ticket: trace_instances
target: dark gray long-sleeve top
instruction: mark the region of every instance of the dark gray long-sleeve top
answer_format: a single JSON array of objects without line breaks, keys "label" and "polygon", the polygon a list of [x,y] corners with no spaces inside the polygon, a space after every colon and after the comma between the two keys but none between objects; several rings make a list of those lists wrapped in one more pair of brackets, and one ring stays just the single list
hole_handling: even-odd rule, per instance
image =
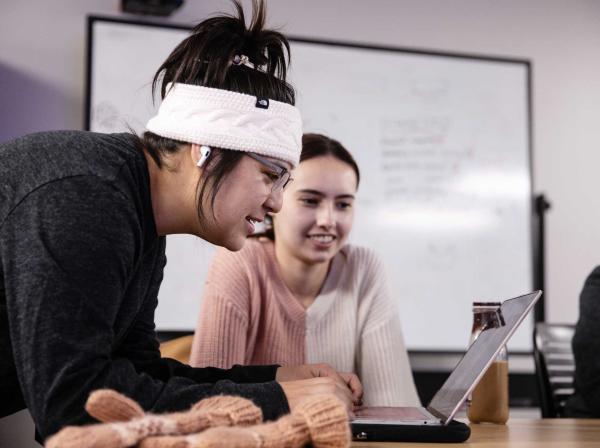
[{"label": "dark gray long-sleeve top", "polygon": [[566,415],[570,417],[600,417],[600,266],[597,266],[590,274],[586,280],[580,296],[579,309],[579,318],[576,326],[575,333],[572,343],[575,361],[575,394],[566,402]]},{"label": "dark gray long-sleeve top", "polygon": [[262,408],[265,418],[272,419],[290,410],[281,387],[274,381],[276,366],[235,367],[229,370],[190,367],[169,359],[161,359],[155,334],[154,313],[165,262],[165,238],[157,235],[152,212],[148,171],[145,158],[132,135],[62,131],[30,135],[0,146],[0,417],[27,406],[43,439],[69,424],[80,424],[90,421],[84,410],[84,403],[91,390],[110,387],[138,401],[146,411],[160,412],[186,409],[201,398],[217,394],[233,394],[249,398]]}]

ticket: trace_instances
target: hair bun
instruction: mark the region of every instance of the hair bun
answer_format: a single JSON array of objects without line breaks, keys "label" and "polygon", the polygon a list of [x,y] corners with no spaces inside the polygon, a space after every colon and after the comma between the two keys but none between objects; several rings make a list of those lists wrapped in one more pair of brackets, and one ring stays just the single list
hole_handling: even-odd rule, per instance
[{"label": "hair bun", "polygon": [[[161,66],[154,77],[153,90],[160,81],[162,98],[166,93],[166,86],[170,83],[185,83],[230,90],[253,95],[269,97],[275,100],[294,104],[294,89],[286,83],[287,65],[290,59],[289,43],[284,35],[278,31],[265,29],[266,11],[264,0],[252,0],[252,19],[247,27],[243,9],[238,0],[232,0],[237,15],[219,15],[203,21],[194,27],[191,35],[180,43]],[[232,65],[233,58],[244,54],[253,65],[255,69],[242,65]]]}]

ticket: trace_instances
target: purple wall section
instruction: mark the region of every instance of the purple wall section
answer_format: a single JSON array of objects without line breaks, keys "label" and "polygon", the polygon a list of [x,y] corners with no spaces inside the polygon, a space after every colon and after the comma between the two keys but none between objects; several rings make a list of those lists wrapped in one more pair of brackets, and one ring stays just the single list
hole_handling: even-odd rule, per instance
[{"label": "purple wall section", "polygon": [[28,133],[49,130],[66,128],[65,111],[70,107],[69,100],[64,93],[42,79],[33,77],[4,64],[0,63],[0,143],[10,140]]}]

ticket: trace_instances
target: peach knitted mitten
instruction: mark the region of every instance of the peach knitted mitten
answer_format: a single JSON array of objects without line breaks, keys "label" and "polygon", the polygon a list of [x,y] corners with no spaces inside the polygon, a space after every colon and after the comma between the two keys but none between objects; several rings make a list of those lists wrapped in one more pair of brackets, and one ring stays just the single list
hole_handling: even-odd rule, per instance
[{"label": "peach knitted mitten", "polygon": [[146,414],[136,402],[112,390],[98,390],[91,394],[85,407],[88,413],[99,420],[108,423],[66,427],[47,440],[46,448],[95,448],[106,447],[123,448],[135,445],[145,437],[161,435],[177,435],[197,433],[211,427],[238,425],[251,425],[262,421],[262,411],[250,401],[241,397],[217,396],[202,400],[193,406],[190,411],[158,415]]},{"label": "peach knitted mitten", "polygon": [[209,429],[199,434],[184,436],[148,437],[140,443],[139,448],[223,448],[227,447],[236,448],[248,447],[255,448],[299,448],[310,442],[317,448],[331,448],[346,447],[350,445],[351,438],[346,410],[343,405],[336,397],[327,395],[307,397],[291,414],[282,417],[274,422],[247,427],[222,427]]}]

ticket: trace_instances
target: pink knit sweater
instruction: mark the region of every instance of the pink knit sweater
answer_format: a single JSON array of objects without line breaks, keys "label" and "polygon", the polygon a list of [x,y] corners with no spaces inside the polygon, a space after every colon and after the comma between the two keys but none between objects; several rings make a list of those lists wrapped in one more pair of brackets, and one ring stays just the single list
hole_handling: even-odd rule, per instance
[{"label": "pink knit sweater", "polygon": [[419,405],[397,312],[388,292],[383,267],[372,251],[354,246],[346,246],[336,255],[324,284],[317,298],[308,309],[304,309],[285,284],[281,276],[271,241],[250,239],[240,252],[233,253],[223,249],[218,249],[208,274],[190,360],[192,365],[228,368],[234,364],[270,364],[295,365],[307,363],[327,362],[339,371],[358,373],[365,389],[364,404],[369,405]]}]

